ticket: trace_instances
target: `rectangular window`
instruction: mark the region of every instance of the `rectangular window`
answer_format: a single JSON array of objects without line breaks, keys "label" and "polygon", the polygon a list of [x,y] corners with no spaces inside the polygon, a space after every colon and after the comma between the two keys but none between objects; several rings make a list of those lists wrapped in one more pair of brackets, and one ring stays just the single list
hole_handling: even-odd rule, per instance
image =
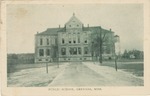
[{"label": "rectangular window", "polygon": [[88,47],[84,47],[84,54],[88,54]]},{"label": "rectangular window", "polygon": [[39,49],[39,56],[44,56],[44,49]]},{"label": "rectangular window", "polygon": [[76,41],[76,36],[74,32],[73,37],[73,42],[75,45]]},{"label": "rectangular window", "polygon": [[80,35],[78,33],[78,43],[80,43]]},{"label": "rectangular window", "polygon": [[81,49],[82,48],[78,47],[78,54],[81,54]]},{"label": "rectangular window", "polygon": [[61,53],[62,55],[66,55],[66,48],[61,48]]},{"label": "rectangular window", "polygon": [[71,36],[71,34],[69,32],[68,37],[69,35],[68,40],[68,41],[71,45],[71,39],[72,41]]},{"label": "rectangular window", "polygon": [[50,49],[46,49],[46,55],[49,56],[50,56]]},{"label": "rectangular window", "polygon": [[41,37],[40,41],[40,45],[43,45],[43,39]]},{"label": "rectangular window", "polygon": [[77,55],[77,48],[75,47],[71,48],[70,47],[69,53],[70,51],[70,55]]},{"label": "rectangular window", "polygon": [[47,45],[49,45],[49,39],[47,37]]},{"label": "rectangular window", "polygon": [[64,38],[62,38],[62,44],[66,43],[65,42]]},{"label": "rectangular window", "polygon": [[85,37],[84,43],[87,43],[88,37],[87,33],[86,32]]},{"label": "rectangular window", "polygon": [[73,54],[76,55],[77,55],[77,48],[75,46],[73,49]]},{"label": "rectangular window", "polygon": [[70,51],[70,55],[73,55],[73,48],[70,48],[69,53]]}]

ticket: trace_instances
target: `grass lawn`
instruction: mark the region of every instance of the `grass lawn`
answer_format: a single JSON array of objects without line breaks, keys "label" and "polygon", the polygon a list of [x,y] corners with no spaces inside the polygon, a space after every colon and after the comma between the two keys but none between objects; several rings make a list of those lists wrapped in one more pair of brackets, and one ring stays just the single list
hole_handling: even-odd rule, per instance
[{"label": "grass lawn", "polygon": [[[118,71],[119,70],[121,70],[132,73],[133,74],[140,77],[143,77],[144,72],[143,74],[144,71],[144,67],[143,69],[144,66],[143,63],[139,62],[140,63],[136,62],[135,63],[133,62],[117,62]],[[104,61],[103,66],[109,66],[115,68],[115,63],[113,62],[105,62]]]},{"label": "grass lawn", "polygon": [[[8,64],[7,67],[7,72],[10,73],[11,73],[22,70],[23,69],[36,68],[46,67],[46,63],[40,63],[38,64]],[[57,67],[57,64],[55,63],[48,63],[49,66],[53,66],[56,65]]]}]

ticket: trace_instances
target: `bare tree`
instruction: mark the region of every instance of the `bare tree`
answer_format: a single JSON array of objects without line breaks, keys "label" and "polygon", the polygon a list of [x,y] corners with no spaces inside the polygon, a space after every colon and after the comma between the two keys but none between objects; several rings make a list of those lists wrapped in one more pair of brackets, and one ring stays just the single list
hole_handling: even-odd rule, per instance
[{"label": "bare tree", "polygon": [[92,31],[91,35],[90,39],[91,37],[91,52],[92,60],[94,55],[95,55],[97,59],[97,56],[99,56],[99,61],[101,65],[103,60],[102,56],[104,49],[103,51],[103,46],[104,42],[106,42],[108,38],[106,38],[106,36],[108,32],[103,32],[102,28],[100,27],[96,27],[94,31],[90,30]]},{"label": "bare tree", "polygon": [[55,44],[52,45],[52,55],[51,55],[54,62],[57,62],[57,66],[59,69],[59,51],[58,44],[58,40],[57,39],[59,38],[56,38],[55,40]]}]

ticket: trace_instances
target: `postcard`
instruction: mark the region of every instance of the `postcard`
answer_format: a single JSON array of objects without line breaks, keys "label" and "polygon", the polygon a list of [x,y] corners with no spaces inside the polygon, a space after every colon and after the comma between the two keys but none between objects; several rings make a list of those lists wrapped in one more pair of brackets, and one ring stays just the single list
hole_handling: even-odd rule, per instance
[{"label": "postcard", "polygon": [[150,41],[149,37],[150,25],[150,0],[133,0],[123,1],[117,0],[103,1],[105,0],[97,1],[88,1],[84,0],[78,1],[53,1],[48,0],[44,1],[15,1],[1,1],[1,31],[0,35],[1,39],[0,45],[1,59],[0,61],[2,66],[1,75],[2,96],[146,96],[150,95],[150,82],[149,47]]}]

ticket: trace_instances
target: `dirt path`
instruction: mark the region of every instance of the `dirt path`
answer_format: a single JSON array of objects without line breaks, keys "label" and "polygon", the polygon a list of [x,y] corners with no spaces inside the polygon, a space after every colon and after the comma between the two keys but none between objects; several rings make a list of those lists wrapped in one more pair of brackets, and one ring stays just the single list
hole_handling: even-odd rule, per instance
[{"label": "dirt path", "polygon": [[88,63],[74,62],[73,62],[69,64],[62,73],[61,73],[48,85],[51,86],[61,86],[65,87],[66,86],[72,87],[76,86],[74,87],[95,86],[136,86],[143,85],[143,80],[135,77],[129,74],[122,72],[123,71],[117,72],[112,68],[104,66],[100,66]]}]

